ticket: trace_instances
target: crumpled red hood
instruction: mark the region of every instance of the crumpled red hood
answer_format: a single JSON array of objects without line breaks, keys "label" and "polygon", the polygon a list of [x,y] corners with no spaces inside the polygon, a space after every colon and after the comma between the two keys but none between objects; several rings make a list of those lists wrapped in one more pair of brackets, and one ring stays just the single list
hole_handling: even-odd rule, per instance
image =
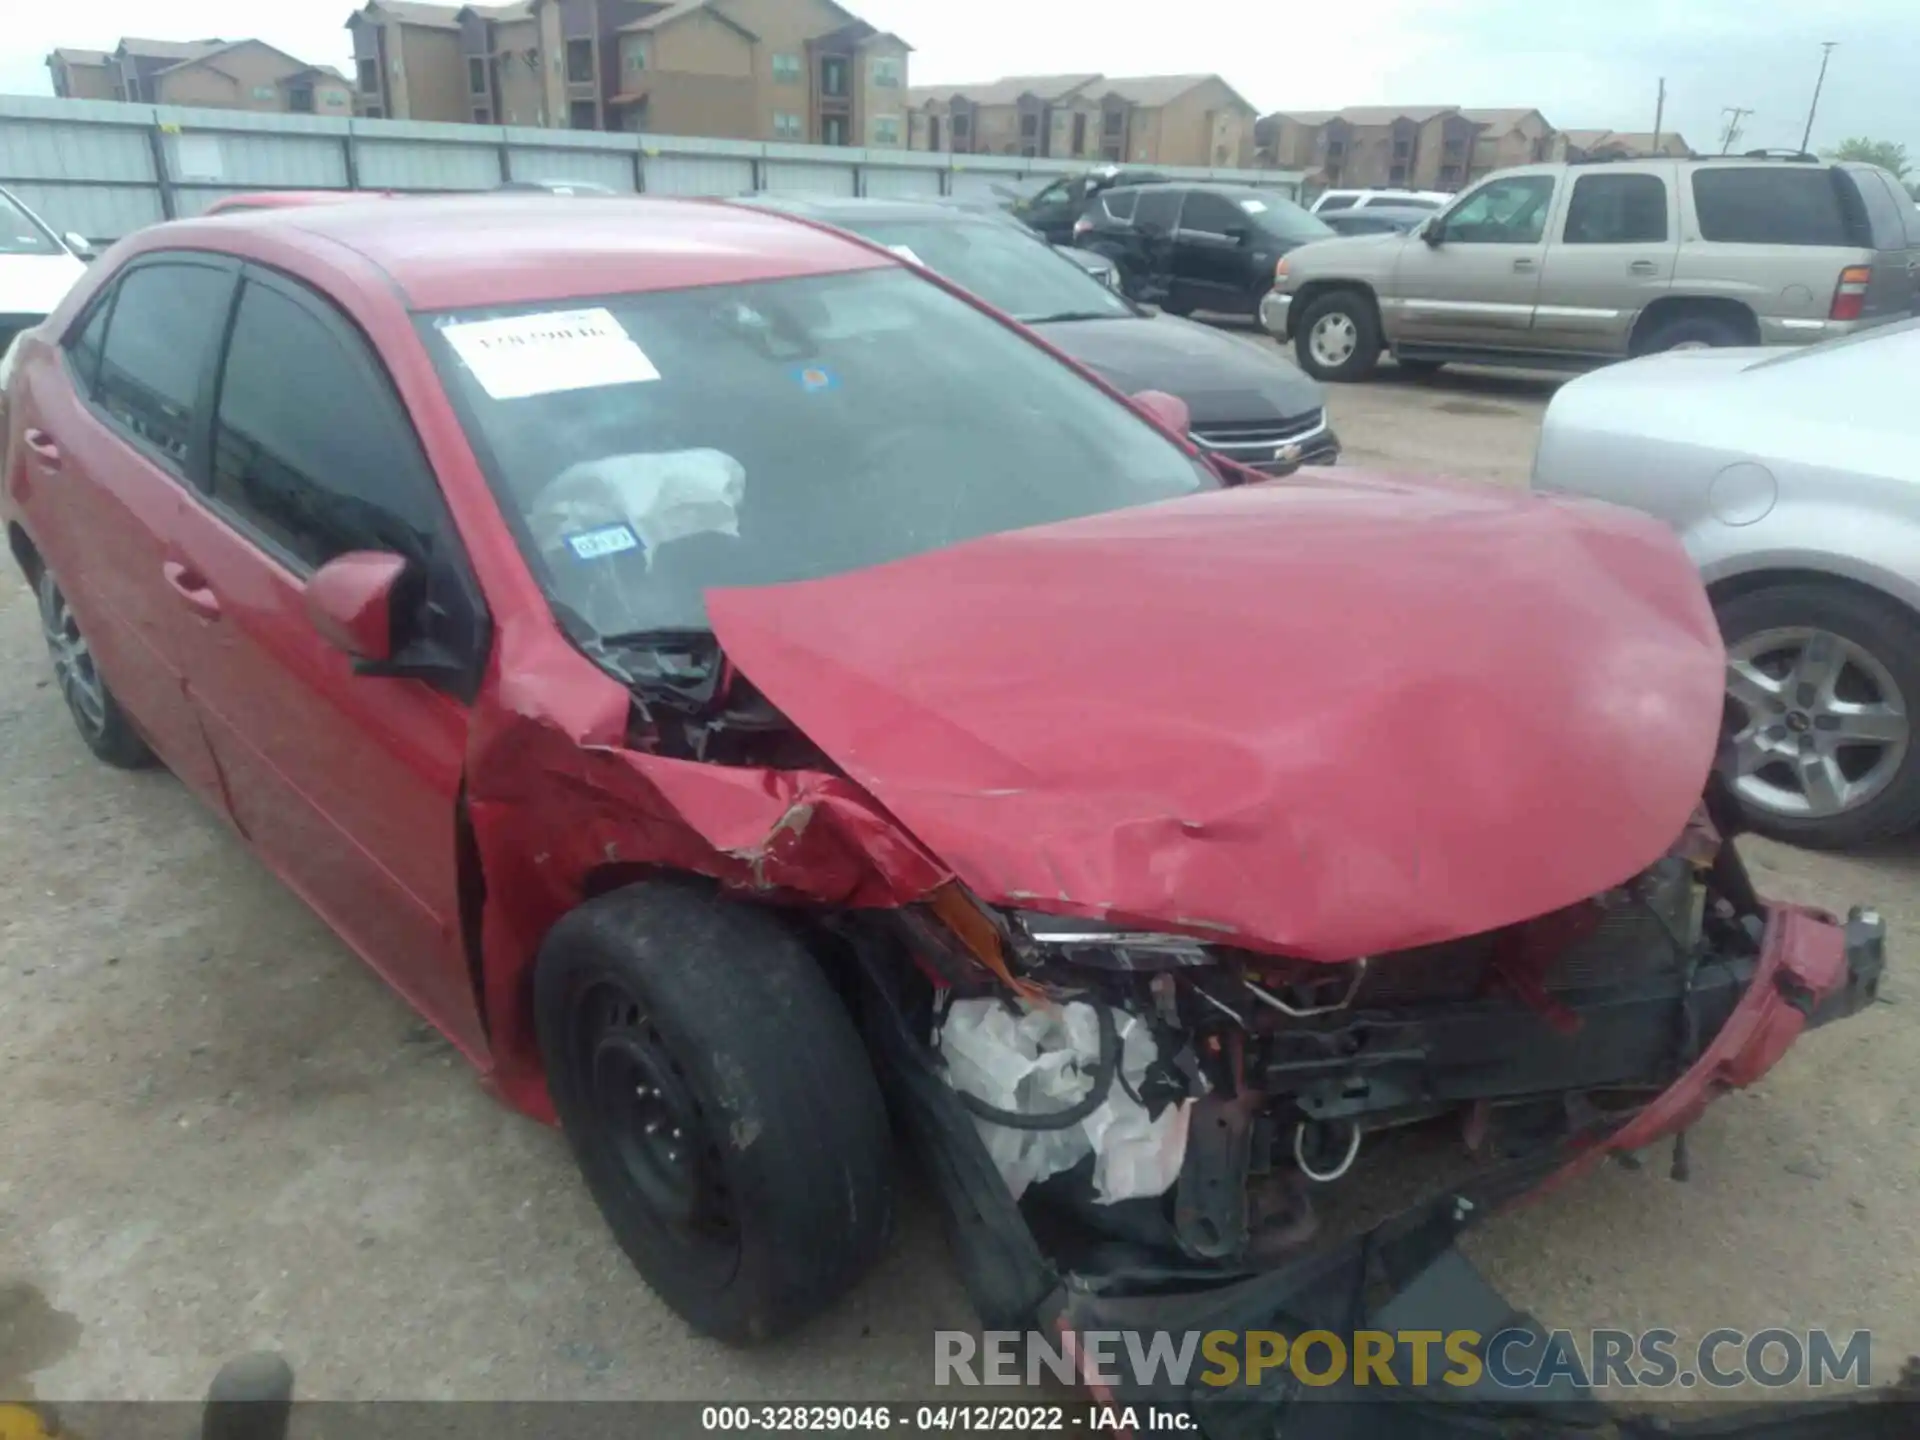
[{"label": "crumpled red hood", "polygon": [[1468,487],[1324,472],[1002,535],[833,579],[709,595],[716,635],[741,671],[985,901],[1199,933],[1312,958],[1341,959],[1470,934],[1559,908],[1620,882],[1657,858],[1681,831],[1703,788],[1719,732],[1723,654],[1709,606],[1686,554],[1661,526],[1627,511]]}]

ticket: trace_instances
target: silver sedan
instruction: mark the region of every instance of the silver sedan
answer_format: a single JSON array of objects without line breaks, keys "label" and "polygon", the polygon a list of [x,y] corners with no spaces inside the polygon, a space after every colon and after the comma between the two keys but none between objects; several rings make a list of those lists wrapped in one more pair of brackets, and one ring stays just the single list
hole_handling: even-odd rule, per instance
[{"label": "silver sedan", "polygon": [[1920,827],[1920,753],[1913,727],[1920,710],[1920,320],[1797,351],[1705,349],[1652,356],[1593,373],[1564,385],[1548,410],[1533,475],[1535,489],[1600,498],[1646,511],[1672,525],[1699,566],[1716,608],[1728,649],[1726,768],[1755,830],[1809,846],[1844,848]]}]

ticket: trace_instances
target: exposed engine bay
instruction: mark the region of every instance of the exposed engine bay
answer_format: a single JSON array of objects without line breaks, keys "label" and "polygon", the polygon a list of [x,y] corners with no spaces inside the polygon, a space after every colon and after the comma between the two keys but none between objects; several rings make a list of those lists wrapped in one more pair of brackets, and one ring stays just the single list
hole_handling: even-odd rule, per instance
[{"label": "exposed engine bay", "polygon": [[[958,1097],[998,1174],[1043,1245],[1064,1267],[1144,1266],[1189,1277],[1246,1275],[1363,1230],[1483,1166],[1575,1150],[1618,1127],[1690,1068],[1753,983],[1768,920],[1731,845],[1721,841],[1703,812],[1681,846],[1624,885],[1557,912],[1482,935],[1335,964],[1302,961],[1181,937],[968,905],[958,897],[896,916],[923,975],[896,990],[937,1074]],[[1684,1129],[1674,1141],[1673,1174],[1686,1178]]]}]

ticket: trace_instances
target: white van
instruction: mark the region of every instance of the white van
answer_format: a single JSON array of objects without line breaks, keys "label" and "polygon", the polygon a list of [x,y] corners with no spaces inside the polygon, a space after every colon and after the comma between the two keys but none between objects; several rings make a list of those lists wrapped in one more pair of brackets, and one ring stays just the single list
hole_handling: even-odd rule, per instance
[{"label": "white van", "polygon": [[62,239],[7,190],[0,188],[0,352],[4,352],[16,334],[38,323],[57,306],[74,282],[84,273],[92,251],[84,239],[74,234]]}]

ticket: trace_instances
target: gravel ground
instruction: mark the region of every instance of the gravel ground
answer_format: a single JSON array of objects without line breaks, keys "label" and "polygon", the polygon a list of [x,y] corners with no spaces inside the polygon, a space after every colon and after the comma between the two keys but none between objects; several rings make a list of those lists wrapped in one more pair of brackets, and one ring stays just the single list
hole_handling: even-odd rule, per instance
[{"label": "gravel ground", "polygon": [[[794,1340],[746,1354],[691,1338],[631,1274],[601,1228],[558,1137],[485,1099],[457,1058],[162,772],[129,776],[100,767],[83,752],[48,681],[30,597],[9,570],[0,583],[0,1328],[0,1391],[63,1399],[194,1396],[225,1357],[255,1347],[285,1350],[308,1397],[879,1399],[925,1391],[935,1329],[971,1325],[926,1196],[909,1192],[891,1254],[849,1301]],[[1803,1042],[1770,1079],[1716,1107],[1694,1133],[1692,1183],[1669,1183],[1662,1160],[1634,1174],[1614,1168],[1482,1228],[1470,1249],[1494,1281],[1551,1325],[1873,1329],[1876,1378],[1887,1380],[1920,1344],[1920,1145],[1910,1120],[1920,1069],[1906,937],[1920,925],[1920,842],[1848,859],[1753,845],[1748,853],[1769,890],[1839,910],[1860,899],[1879,903],[1896,934],[1886,1005]],[[1463,373],[1416,380],[1385,371],[1372,385],[1335,387],[1330,402],[1351,463],[1523,484],[1550,380]]]}]

